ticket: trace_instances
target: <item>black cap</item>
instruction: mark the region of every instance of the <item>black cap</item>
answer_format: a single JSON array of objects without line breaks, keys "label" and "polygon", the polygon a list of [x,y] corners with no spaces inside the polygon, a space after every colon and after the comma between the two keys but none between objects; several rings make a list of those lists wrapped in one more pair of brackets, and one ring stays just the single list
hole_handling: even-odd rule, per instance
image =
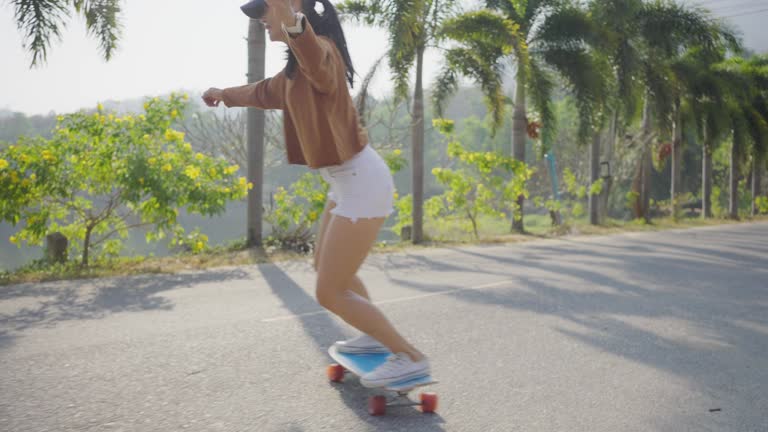
[{"label": "black cap", "polygon": [[262,18],[265,13],[267,8],[267,3],[263,0],[252,0],[240,7],[244,14],[253,19],[258,19]]}]

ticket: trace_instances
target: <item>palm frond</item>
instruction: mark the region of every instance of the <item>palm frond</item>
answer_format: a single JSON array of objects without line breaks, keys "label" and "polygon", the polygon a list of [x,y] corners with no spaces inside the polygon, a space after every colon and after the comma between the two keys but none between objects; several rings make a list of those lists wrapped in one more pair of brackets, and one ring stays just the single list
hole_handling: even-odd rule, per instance
[{"label": "palm frond", "polygon": [[640,98],[641,90],[638,85],[641,77],[642,63],[641,56],[639,52],[628,38],[623,38],[617,46],[613,55],[613,59],[617,89],[617,95],[624,108],[624,118],[630,118],[634,117]]},{"label": "palm frond", "polygon": [[437,117],[443,117],[446,103],[451,96],[453,96],[458,89],[459,85],[459,73],[456,69],[446,62],[441,69],[434,81],[432,92],[432,103]]},{"label": "palm frond", "polygon": [[384,25],[386,16],[382,2],[378,0],[344,0],[335,6],[337,10],[339,17],[342,21],[351,21],[363,23],[373,26],[380,26]]},{"label": "palm frond", "polygon": [[437,82],[436,93],[432,98],[441,113],[443,104],[448,95],[454,92],[458,85],[458,75],[464,75],[479,83],[485,97],[486,104],[492,116],[492,133],[493,135],[503,122],[505,97],[503,93],[501,66],[499,62],[489,61],[490,59],[482,57],[480,52],[465,47],[457,47],[447,51],[445,55],[445,64]]},{"label": "palm frond", "polygon": [[538,43],[547,45],[568,46],[580,45],[593,42],[597,40],[596,29],[593,22],[584,10],[578,8],[571,5],[565,5],[556,8],[552,8],[534,34],[530,36],[529,45],[533,46]]},{"label": "palm frond", "polygon": [[722,23],[718,21],[706,10],[672,2],[647,2],[637,16],[643,38],[653,49],[658,50],[668,55],[676,55],[680,47],[692,47],[697,46],[709,50],[718,50],[723,47],[729,47],[740,49],[740,43],[734,31]]},{"label": "palm frond", "polygon": [[665,131],[669,131],[670,127],[669,116],[672,114],[677,96],[675,88],[675,84],[671,79],[672,75],[669,68],[669,65],[662,62],[657,62],[650,58],[645,58],[642,64],[645,85],[652,99],[656,122],[658,128]]},{"label": "palm frond", "polygon": [[122,31],[122,27],[118,20],[118,16],[121,11],[119,0],[75,0],[74,5],[77,12],[83,14],[86,19],[86,25],[89,34],[96,37],[99,41],[100,50],[106,60],[110,60],[117,46],[117,42]]},{"label": "palm frond", "polygon": [[423,42],[423,34],[424,28],[420,13],[425,5],[424,0],[400,0],[395,2],[390,2],[388,10],[388,29],[390,46],[389,55],[389,65],[394,75],[394,94],[397,99],[406,99],[408,95],[410,70],[415,60],[419,42]]},{"label": "palm frond", "polygon": [[601,117],[608,99],[608,65],[600,60],[600,57],[591,55],[585,48],[550,48],[543,53],[543,58],[561,75],[566,79],[569,88],[574,94],[580,117],[578,135],[579,144],[586,144],[592,134],[593,128],[601,124],[603,119]]},{"label": "palm frond", "polygon": [[503,13],[505,17],[519,25],[523,25],[527,23],[524,18],[525,15],[518,12],[518,8],[512,0],[485,0],[486,8],[492,10],[497,10]]},{"label": "palm frond", "polygon": [[386,54],[378,58],[371,67],[364,78],[355,99],[355,102],[358,113],[362,121],[365,121],[365,118],[367,106],[368,90],[372,81],[376,74],[386,55]]},{"label": "palm frond", "polygon": [[509,54],[514,49],[521,50],[525,45],[524,37],[520,32],[519,25],[493,12],[486,10],[468,12],[445,21],[438,34],[442,38],[448,38],[476,49],[486,49],[491,48],[500,50],[503,55]]},{"label": "palm frond", "polygon": [[41,63],[46,61],[49,48],[53,39],[61,39],[61,29],[64,24],[64,19],[69,17],[68,2],[63,0],[11,0],[10,2],[14,9],[14,19],[21,34],[24,48],[30,50],[32,54],[31,67],[37,66]]},{"label": "palm frond", "polygon": [[459,46],[448,50],[445,57],[447,62],[438,80],[438,91],[435,97],[436,106],[441,107],[444,99],[450,92],[455,91],[459,75],[470,77],[480,84],[486,98],[486,102],[492,117],[492,134],[502,125],[506,98],[503,94],[501,75],[507,58],[513,53],[518,67],[518,78],[525,82],[529,74],[529,58],[527,46],[519,25],[493,11],[483,10],[465,13],[445,21],[439,33],[440,37],[458,42]]},{"label": "palm frond", "polygon": [[442,23],[454,16],[457,16],[460,12],[459,6],[457,0],[429,0],[426,10],[431,11],[427,21],[427,31],[431,39],[439,39],[438,33],[441,31]]},{"label": "palm frond", "polygon": [[541,150],[542,154],[546,153],[550,148],[555,137],[556,127],[556,120],[551,103],[552,94],[555,86],[555,80],[551,73],[547,71],[538,59],[532,58],[530,61],[530,77],[527,88],[531,98],[533,105],[540,117],[542,125],[541,132],[542,145]]}]

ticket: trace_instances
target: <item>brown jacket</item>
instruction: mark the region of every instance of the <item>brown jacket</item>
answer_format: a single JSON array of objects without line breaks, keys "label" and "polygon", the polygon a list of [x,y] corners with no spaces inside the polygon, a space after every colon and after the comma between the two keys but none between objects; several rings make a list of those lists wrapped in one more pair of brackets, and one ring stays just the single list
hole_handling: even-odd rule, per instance
[{"label": "brown jacket", "polygon": [[367,133],[360,123],[358,115],[346,84],[346,66],[340,53],[333,41],[323,36],[317,36],[306,19],[304,32],[294,38],[290,36],[288,45],[296,57],[298,66],[293,79],[286,78],[285,69],[274,76],[255,83],[237,87],[228,88],[223,91],[223,102],[228,107],[248,107],[283,110],[285,139],[288,162],[316,168],[340,164],[354,156],[365,147],[368,141]]}]

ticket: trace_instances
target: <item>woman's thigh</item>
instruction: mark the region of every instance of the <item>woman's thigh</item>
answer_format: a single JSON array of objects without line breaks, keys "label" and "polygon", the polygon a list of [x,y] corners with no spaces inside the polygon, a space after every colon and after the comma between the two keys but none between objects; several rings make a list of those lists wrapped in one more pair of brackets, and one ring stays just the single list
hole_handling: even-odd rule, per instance
[{"label": "woman's thigh", "polygon": [[333,293],[323,291],[331,290],[339,292],[347,289],[349,282],[357,272],[376,240],[385,218],[362,218],[352,222],[349,218],[337,215],[333,215],[325,232],[321,251],[318,257],[318,282],[317,287],[319,296]]},{"label": "woman's thigh", "polygon": [[329,224],[332,217],[331,210],[336,207],[337,204],[332,200],[328,199],[319,223],[317,238],[315,243],[314,256],[314,267],[316,271],[318,268],[318,258],[322,250],[323,240]]}]

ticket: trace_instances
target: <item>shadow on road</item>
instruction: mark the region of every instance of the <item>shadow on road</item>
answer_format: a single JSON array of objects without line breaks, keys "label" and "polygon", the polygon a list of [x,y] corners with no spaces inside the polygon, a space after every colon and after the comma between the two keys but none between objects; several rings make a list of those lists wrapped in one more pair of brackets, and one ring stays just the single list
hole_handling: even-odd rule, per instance
[{"label": "shadow on road", "polygon": [[[466,259],[453,257],[454,262],[471,263],[459,266],[464,272],[487,266],[489,273],[502,275],[512,280],[510,289],[470,290],[417,280],[392,279],[398,284],[427,292],[457,290],[446,294],[463,301],[555,316],[578,326],[556,327],[557,332],[599,350],[682,377],[711,393],[736,385],[748,400],[765,401],[756,384],[768,378],[758,366],[768,349],[768,244],[764,240],[766,230],[764,226],[738,228],[754,232],[721,232],[712,230],[650,235],[637,238],[610,237],[588,242],[563,241],[516,247],[515,251],[499,254],[490,248],[458,248],[453,251]],[[670,320],[673,326],[667,331],[647,327],[656,320]],[[538,276],[524,276],[532,268]],[[738,384],[733,381],[737,370],[739,374]],[[419,265],[429,267],[421,258]]]},{"label": "shadow on road", "polygon": [[145,275],[133,277],[35,284],[25,284],[6,287],[0,287],[0,300],[11,306],[17,301],[25,304],[13,313],[0,314],[0,349],[8,346],[9,331],[21,332],[34,327],[55,325],[57,322],[71,320],[100,319],[114,313],[123,312],[155,310],[172,310],[173,303],[159,294],[165,291],[194,286],[198,284],[224,282],[228,280],[248,278],[248,273],[237,269],[227,269],[188,274],[164,275]]}]

